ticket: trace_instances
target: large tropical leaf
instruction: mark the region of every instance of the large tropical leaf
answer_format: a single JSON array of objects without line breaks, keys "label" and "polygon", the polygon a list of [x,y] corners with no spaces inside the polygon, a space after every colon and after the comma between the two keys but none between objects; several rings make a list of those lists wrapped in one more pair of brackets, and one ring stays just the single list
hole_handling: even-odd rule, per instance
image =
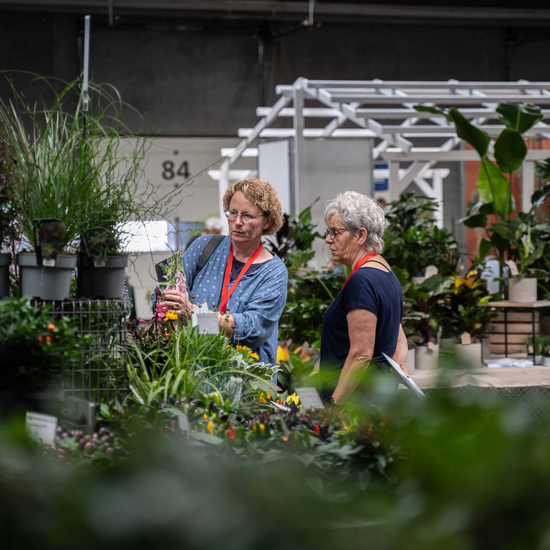
[{"label": "large tropical leaf", "polygon": [[494,152],[497,163],[501,171],[505,173],[512,173],[520,168],[527,154],[527,147],[521,134],[517,130],[506,128],[500,134],[495,143]]},{"label": "large tropical leaf", "polygon": [[493,244],[490,240],[484,239],[483,238],[480,242],[479,247],[479,253],[480,261],[482,262],[485,258],[493,246]]},{"label": "large tropical leaf", "polygon": [[499,114],[499,119],[508,129],[513,129],[522,134],[544,118],[539,107],[534,105],[521,103],[500,103],[495,111]]},{"label": "large tropical leaf", "polygon": [[449,109],[449,114],[455,125],[458,137],[459,137],[471,145],[477,151],[481,158],[486,156],[491,137],[485,132],[473,125],[455,108]]},{"label": "large tropical leaf", "polygon": [[510,205],[509,182],[495,164],[487,158],[483,158],[478,180],[478,190],[483,201],[487,203],[493,202],[495,214],[499,214],[507,217],[510,210]]}]

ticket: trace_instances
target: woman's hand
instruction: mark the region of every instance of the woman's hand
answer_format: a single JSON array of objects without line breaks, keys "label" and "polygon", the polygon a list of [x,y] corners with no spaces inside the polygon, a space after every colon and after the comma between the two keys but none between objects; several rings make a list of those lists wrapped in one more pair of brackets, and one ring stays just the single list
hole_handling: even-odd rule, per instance
[{"label": "woman's hand", "polygon": [[177,290],[171,289],[173,290],[166,290],[163,295],[163,300],[158,303],[162,312],[173,311],[180,315],[189,317],[193,304],[188,299],[187,294]]}]

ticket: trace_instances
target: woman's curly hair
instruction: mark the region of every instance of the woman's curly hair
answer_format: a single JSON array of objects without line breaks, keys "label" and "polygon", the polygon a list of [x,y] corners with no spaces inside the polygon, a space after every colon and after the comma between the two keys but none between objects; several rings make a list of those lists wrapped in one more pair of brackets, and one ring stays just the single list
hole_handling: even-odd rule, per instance
[{"label": "woman's curly hair", "polygon": [[241,180],[230,185],[226,191],[223,198],[223,203],[224,211],[229,210],[231,200],[235,193],[239,191],[243,193],[246,199],[261,209],[262,213],[271,223],[269,227],[263,231],[264,236],[276,233],[283,225],[284,219],[280,202],[277,193],[273,187],[266,181],[253,178],[251,179]]}]

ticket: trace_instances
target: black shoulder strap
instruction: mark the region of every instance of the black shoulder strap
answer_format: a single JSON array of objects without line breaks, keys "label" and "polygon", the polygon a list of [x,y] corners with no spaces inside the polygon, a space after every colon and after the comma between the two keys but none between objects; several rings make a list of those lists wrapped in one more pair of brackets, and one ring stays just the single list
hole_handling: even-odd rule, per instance
[{"label": "black shoulder strap", "polygon": [[379,261],[372,259],[364,263],[369,263],[373,262],[378,264],[382,266],[389,272],[392,270],[387,267],[386,265]]},{"label": "black shoulder strap", "polygon": [[223,239],[225,235],[218,234],[214,234],[208,242],[202,252],[199,258],[197,265],[197,269],[196,273],[200,272],[200,271],[216,249]]},{"label": "black shoulder strap", "polygon": [[[224,235],[214,234],[208,242],[202,252],[199,258],[197,265],[197,273],[202,269],[219,244],[220,244],[224,237]],[[165,282],[164,273],[165,275],[165,269],[162,265],[166,266],[171,258],[168,258],[154,265],[158,282]]]}]

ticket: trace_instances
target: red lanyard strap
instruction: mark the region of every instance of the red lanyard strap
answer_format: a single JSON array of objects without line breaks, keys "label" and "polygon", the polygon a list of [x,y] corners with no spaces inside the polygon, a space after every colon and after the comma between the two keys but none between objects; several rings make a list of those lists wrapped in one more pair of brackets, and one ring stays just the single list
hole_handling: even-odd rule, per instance
[{"label": "red lanyard strap", "polygon": [[227,262],[221,294],[221,299],[219,311],[225,313],[228,301],[235,289],[246,272],[259,255],[262,248],[262,243],[260,243],[254,254],[250,257],[229,290],[228,290],[233,261],[233,254],[232,243],[230,246],[230,250]]},{"label": "red lanyard strap", "polygon": [[370,259],[378,254],[376,253],[378,252],[373,252],[368,254],[361,258],[357,264],[348,276],[346,280],[342,286],[341,290],[344,290],[343,289],[352,275]]}]

